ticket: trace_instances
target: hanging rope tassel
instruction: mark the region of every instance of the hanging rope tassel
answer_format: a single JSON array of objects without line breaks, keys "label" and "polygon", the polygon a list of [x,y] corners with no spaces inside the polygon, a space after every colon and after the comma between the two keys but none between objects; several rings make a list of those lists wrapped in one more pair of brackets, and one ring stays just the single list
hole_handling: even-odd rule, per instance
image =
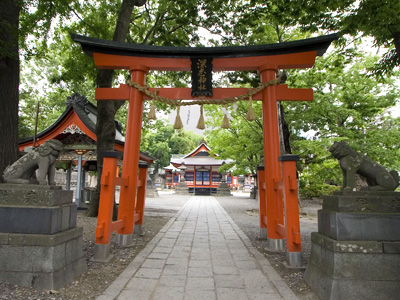
[{"label": "hanging rope tassel", "polygon": [[[156,115],[155,104],[155,100],[153,97],[150,108],[148,115],[148,119],[152,120],[156,120],[157,119]],[[155,89],[155,95],[156,97],[158,93],[158,89]]]},{"label": "hanging rope tassel", "polygon": [[157,119],[156,115],[155,104],[155,100],[153,99],[151,104],[149,113],[148,114],[148,119],[152,120],[156,120]]},{"label": "hanging rope tassel", "polygon": [[249,121],[254,121],[256,119],[253,108],[252,103],[252,96],[249,96],[249,104],[248,113],[247,111],[246,119]]},{"label": "hanging rope tassel", "polygon": [[183,124],[180,116],[180,106],[177,106],[177,113],[174,125],[174,129],[179,129],[183,128]]},{"label": "hanging rope tassel", "polygon": [[197,128],[201,130],[205,129],[205,125],[203,113],[203,105],[201,105],[200,108],[200,116],[197,126]]},{"label": "hanging rope tassel", "polygon": [[225,107],[225,111],[223,120],[221,126],[221,128],[227,129],[230,128],[230,123],[229,119],[227,115],[227,112],[228,108],[226,104]]}]

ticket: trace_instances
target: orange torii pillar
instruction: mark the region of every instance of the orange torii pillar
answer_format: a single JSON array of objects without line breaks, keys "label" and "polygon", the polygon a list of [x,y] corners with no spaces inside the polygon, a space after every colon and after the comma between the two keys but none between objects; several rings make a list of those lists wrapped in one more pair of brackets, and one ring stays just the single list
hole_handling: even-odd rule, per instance
[{"label": "orange torii pillar", "polygon": [[[136,89],[124,85],[123,88],[96,88],[96,100],[124,100],[129,99],[127,122],[124,150],[122,172],[121,178],[127,181],[127,185],[121,185],[118,214],[118,220],[122,221],[124,226],[117,230],[117,243],[121,246],[127,246],[132,243],[134,228],[135,224],[139,225],[137,232],[141,231],[141,226],[143,223],[144,201],[145,196],[146,174],[147,168],[139,168],[140,142],[142,125],[143,103],[143,94]],[[137,65],[128,67],[131,75],[131,80],[143,85],[145,84],[145,79],[148,69],[146,66]]]},{"label": "orange torii pillar", "polygon": [[[277,183],[282,181],[281,174],[281,166],[278,160],[280,155],[279,128],[277,101],[293,101],[297,100],[308,101],[313,101],[313,93],[312,89],[296,89],[296,93],[292,90],[288,89],[286,85],[275,85],[267,87],[262,92],[263,130],[265,171],[261,174],[263,182],[260,182],[260,197],[259,201],[260,209],[260,238],[268,238],[268,248],[272,251],[283,251],[285,248],[285,238],[282,233],[276,230],[276,225],[284,223],[283,199],[282,191],[274,188]],[[258,67],[262,82],[266,82],[275,78],[278,71],[278,65],[265,65]]]},{"label": "orange torii pillar", "polygon": [[[118,219],[125,220],[125,226],[121,229],[117,231],[117,241],[119,245],[124,246],[130,245],[132,242],[132,236],[134,228],[134,212],[136,207],[138,183],[139,160],[143,107],[143,95],[138,90],[131,88],[129,95],[129,102],[127,122],[127,127],[125,140],[123,166],[122,167],[122,178],[127,178],[128,182],[128,186],[121,187],[120,194],[120,202],[118,212]],[[145,84],[145,78],[148,71],[147,67],[139,65],[130,67],[131,80],[143,85]]]}]

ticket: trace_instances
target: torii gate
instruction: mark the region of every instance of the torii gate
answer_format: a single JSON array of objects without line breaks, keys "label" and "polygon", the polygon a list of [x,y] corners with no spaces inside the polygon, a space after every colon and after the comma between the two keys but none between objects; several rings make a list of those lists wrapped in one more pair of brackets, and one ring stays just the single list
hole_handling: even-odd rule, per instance
[{"label": "torii gate", "polygon": [[[337,34],[284,43],[252,46],[208,47],[194,48],[153,46],[115,42],[71,34],[73,40],[81,44],[83,51],[94,58],[95,65],[102,69],[127,69],[131,74],[131,81],[144,87],[147,72],[151,70],[164,71],[192,71],[192,80],[194,70],[200,61],[207,65],[204,69],[209,73],[213,71],[258,71],[261,76],[261,82],[267,82],[275,79],[278,69],[310,68],[314,65],[316,56],[323,55],[333,40],[338,38]],[[295,163],[296,157],[290,156],[280,156],[279,131],[277,101],[313,101],[313,89],[289,89],[287,85],[272,85],[253,96],[253,100],[262,100],[265,172],[259,173],[260,219],[261,236],[268,238],[270,250],[282,250],[286,241],[288,263],[293,266],[301,266],[301,248],[297,196],[297,187]],[[96,256],[99,260],[106,259],[109,255],[111,231],[118,230],[120,244],[129,243],[135,224],[141,224],[143,217],[144,197],[142,180],[138,179],[140,142],[142,122],[143,101],[149,98],[137,89],[122,83],[119,88],[96,88],[96,100],[129,100],[129,104],[122,174],[121,178],[115,177],[115,169],[107,174],[103,170],[101,196],[100,201],[107,196],[112,198],[115,185],[121,185],[118,221],[113,223],[110,218],[110,203],[106,213],[107,221],[100,217],[100,207],[96,239]],[[207,82],[197,79],[203,88],[157,88],[159,96],[175,99],[196,100],[201,95],[205,98],[221,99],[243,95],[247,92],[248,88],[210,88],[210,78]],[[201,80],[208,76],[203,74]],[[205,93],[201,93],[205,86]],[[149,90],[154,93],[154,88]]]}]

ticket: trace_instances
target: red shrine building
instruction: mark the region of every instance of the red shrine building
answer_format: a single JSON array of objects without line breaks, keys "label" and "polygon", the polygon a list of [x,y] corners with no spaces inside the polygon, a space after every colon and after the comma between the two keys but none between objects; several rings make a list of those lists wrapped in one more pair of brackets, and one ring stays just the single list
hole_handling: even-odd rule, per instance
[{"label": "red shrine building", "polygon": [[[97,111],[97,107],[88,101],[85,97],[78,94],[73,94],[67,98],[66,109],[54,123],[44,130],[38,133],[34,142],[34,137],[25,138],[19,141],[19,150],[23,151],[33,146],[38,146],[50,139],[56,139],[62,142],[64,146],[58,160],[66,163],[67,168],[66,189],[70,191],[71,173],[74,163],[77,167],[77,184],[76,203],[80,205],[81,193],[85,187],[84,175],[88,171],[97,171],[97,138],[96,133]],[[122,132],[122,124],[116,121],[115,142],[114,149],[123,153],[125,144],[125,138]],[[139,152],[139,162],[143,164],[149,164],[153,163],[153,158],[146,153]]]},{"label": "red shrine building", "polygon": [[[216,193],[222,178],[222,174],[218,172],[219,169],[223,164],[231,162],[231,160],[221,160],[216,156],[209,155],[210,149],[204,141],[198,147],[188,154],[178,158],[172,158],[170,166],[165,168],[166,185],[170,188],[177,185],[179,182],[181,173],[184,172],[185,182],[189,189],[189,192],[197,194],[207,194]],[[237,184],[237,177],[232,177],[228,175],[227,178],[227,182],[231,184]],[[183,165],[186,168],[182,168]]]}]

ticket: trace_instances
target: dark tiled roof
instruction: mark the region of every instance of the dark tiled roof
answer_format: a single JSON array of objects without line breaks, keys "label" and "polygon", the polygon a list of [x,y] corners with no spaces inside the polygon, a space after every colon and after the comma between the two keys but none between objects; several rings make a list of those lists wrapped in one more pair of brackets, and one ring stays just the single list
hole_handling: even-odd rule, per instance
[{"label": "dark tiled roof", "polygon": [[324,54],[332,41],[338,39],[338,34],[336,33],[302,40],[271,44],[243,46],[211,47],[178,47],[156,46],[141,44],[136,44],[104,40],[70,33],[71,38],[82,45],[83,51],[91,56],[94,52],[101,53],[130,56],[155,57],[186,58],[206,57],[221,58],[239,57],[262,56],[295,53],[301,52],[316,51],[319,56]]},{"label": "dark tiled roof", "polygon": [[[68,100],[65,111],[61,115],[54,123],[44,130],[37,134],[37,140],[51,132],[60,125],[67,116],[73,111],[74,111],[87,128],[95,134],[96,134],[97,111],[97,107],[88,101],[72,101]],[[124,145],[124,137],[121,132],[122,126],[119,122],[115,121],[116,123],[116,136],[115,143],[122,145]],[[152,162],[155,158],[149,155],[148,153],[140,152],[141,158]],[[23,144],[28,142],[33,141],[33,137],[30,137],[19,140],[19,144]],[[85,99],[87,98],[80,96]]]}]

